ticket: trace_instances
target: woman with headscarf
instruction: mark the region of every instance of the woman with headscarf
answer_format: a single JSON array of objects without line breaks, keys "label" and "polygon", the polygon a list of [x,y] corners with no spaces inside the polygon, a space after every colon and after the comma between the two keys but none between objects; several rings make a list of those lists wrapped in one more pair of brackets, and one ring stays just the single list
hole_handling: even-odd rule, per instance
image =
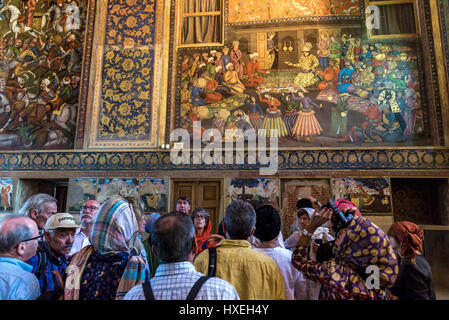
[{"label": "woman with headscarf", "polygon": [[394,222],[388,232],[393,248],[398,256],[399,264],[399,273],[396,281],[390,292],[400,300],[435,300],[435,295],[431,269],[429,264],[423,255],[423,246],[424,234],[420,227],[411,222],[406,221]]},{"label": "woman with headscarf", "polygon": [[[332,221],[333,209],[324,208],[318,211],[313,215],[309,224],[301,236],[293,252],[292,262],[295,267],[302,272],[305,277],[321,284],[321,289],[319,299],[329,300],[350,299],[366,299],[375,300],[388,298],[387,289],[392,287],[396,279],[398,272],[397,260],[388,238],[383,231],[369,220],[356,214],[356,208],[350,208],[349,203],[343,202],[336,205],[338,210],[342,211],[347,220],[347,224],[342,224],[341,229]],[[308,259],[306,250],[310,243],[311,236],[318,227],[329,221],[331,220],[332,227],[337,232],[333,249],[334,257],[321,263]],[[368,279],[374,266],[374,277]],[[352,214],[352,220],[348,214]]]},{"label": "woman with headscarf", "polygon": [[[315,211],[315,209],[308,207],[304,207],[298,210],[297,217],[297,227],[298,231],[296,231],[284,242],[284,246],[288,249],[294,248],[303,233],[303,230],[308,226]],[[317,253],[318,245],[317,243],[322,241],[324,236],[325,242],[332,241],[335,239],[329,234],[329,229],[324,227],[318,227],[315,231],[312,236],[311,242],[307,250],[307,256],[310,260],[315,261],[317,260]],[[307,291],[308,300],[317,300],[319,296],[320,288],[319,284],[309,279],[305,279]]]},{"label": "woman with headscarf", "polygon": [[145,261],[141,257],[131,254],[135,246],[139,232],[139,226],[143,218],[140,214],[134,211],[131,203],[121,197],[115,197],[106,201],[100,208],[94,220],[92,229],[89,238],[91,245],[84,248],[73,257],[67,269],[64,297],[65,300],[121,300],[126,293],[133,287],[149,279]]},{"label": "woman with headscarf", "polygon": [[216,245],[216,242],[211,239],[209,239],[211,235],[211,230],[210,215],[205,209],[201,208],[196,208],[193,212],[191,216],[195,229],[195,235],[197,247],[197,254],[201,253],[204,250],[208,248]]}]

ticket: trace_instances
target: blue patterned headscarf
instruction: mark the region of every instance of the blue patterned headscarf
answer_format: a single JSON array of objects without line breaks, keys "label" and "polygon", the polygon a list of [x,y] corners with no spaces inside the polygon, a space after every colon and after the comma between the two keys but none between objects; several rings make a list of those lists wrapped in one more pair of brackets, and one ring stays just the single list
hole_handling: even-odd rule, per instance
[{"label": "blue patterned headscarf", "polygon": [[151,233],[153,225],[156,221],[156,220],[160,218],[160,214],[158,213],[151,213],[146,221],[145,230],[147,233]]}]

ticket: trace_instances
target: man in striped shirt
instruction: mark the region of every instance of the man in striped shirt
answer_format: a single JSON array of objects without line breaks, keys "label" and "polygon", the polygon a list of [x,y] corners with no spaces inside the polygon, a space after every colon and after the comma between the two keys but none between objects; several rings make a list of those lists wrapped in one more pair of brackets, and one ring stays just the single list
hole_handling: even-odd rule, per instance
[{"label": "man in striped shirt", "polygon": [[[205,275],[196,271],[193,265],[193,259],[196,252],[195,230],[192,221],[188,216],[177,213],[170,213],[162,216],[155,222],[151,236],[153,252],[157,255],[161,262],[157,269],[154,277],[147,283],[142,285],[138,285],[133,288],[125,295],[124,300],[142,300],[146,299],[161,300],[183,300],[187,298],[198,300],[239,300],[238,294],[234,287],[229,283],[216,277],[204,278],[205,282],[200,286],[196,285],[198,280]],[[200,288],[193,294],[193,287]]]}]

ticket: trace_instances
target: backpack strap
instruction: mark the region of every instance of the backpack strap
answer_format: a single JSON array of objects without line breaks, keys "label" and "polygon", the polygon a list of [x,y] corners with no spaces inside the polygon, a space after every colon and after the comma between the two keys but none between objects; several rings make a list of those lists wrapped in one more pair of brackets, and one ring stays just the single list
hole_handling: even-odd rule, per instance
[{"label": "backpack strap", "polygon": [[208,247],[209,255],[209,259],[208,276],[210,277],[214,277],[216,273],[216,259],[217,261],[216,247],[210,247],[209,249]]},{"label": "backpack strap", "polygon": [[186,299],[187,300],[195,300],[195,298],[203,285],[210,277],[206,276],[202,276],[197,280],[191,289]]},{"label": "backpack strap", "polygon": [[36,270],[36,274],[35,274],[38,279],[44,279],[44,288],[42,288],[42,291],[46,291],[45,290],[47,286],[47,281],[45,278],[45,269],[48,263],[48,258],[46,253],[44,249],[40,247],[39,247],[37,251],[38,259],[38,265]]},{"label": "backpack strap", "polygon": [[142,284],[143,293],[144,291],[145,300],[155,300],[155,299],[151,285],[150,281],[147,281]]}]

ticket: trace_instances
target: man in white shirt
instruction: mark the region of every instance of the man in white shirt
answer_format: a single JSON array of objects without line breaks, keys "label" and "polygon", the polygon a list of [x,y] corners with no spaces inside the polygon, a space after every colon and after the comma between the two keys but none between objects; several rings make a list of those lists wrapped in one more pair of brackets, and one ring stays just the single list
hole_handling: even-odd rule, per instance
[{"label": "man in white shirt", "polygon": [[72,248],[69,254],[71,256],[78,252],[87,245],[91,245],[88,237],[93,223],[93,220],[100,207],[100,203],[95,200],[87,200],[81,207],[80,211],[81,227],[75,235],[75,240],[73,244]]},{"label": "man in white shirt", "polygon": [[291,262],[292,258],[292,252],[279,245],[278,236],[280,232],[281,224],[281,219],[277,210],[273,207],[269,205],[265,205],[256,209],[256,228],[254,234],[261,242],[257,245],[256,250],[270,256],[275,262],[284,278],[285,286],[285,295],[287,300],[308,300],[308,296],[306,281],[301,272],[294,268]]}]

